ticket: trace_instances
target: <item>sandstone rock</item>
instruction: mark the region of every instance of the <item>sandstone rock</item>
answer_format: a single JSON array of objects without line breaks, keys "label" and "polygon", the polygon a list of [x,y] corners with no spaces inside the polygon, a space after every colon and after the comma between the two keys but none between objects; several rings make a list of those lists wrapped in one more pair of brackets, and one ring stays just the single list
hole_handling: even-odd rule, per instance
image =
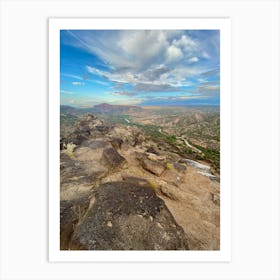
[{"label": "sandstone rock", "polygon": [[182,184],[182,174],[175,169],[174,168],[169,170],[168,169],[164,171],[164,172],[161,177],[161,179],[165,180],[165,181],[178,187]]},{"label": "sandstone rock", "polygon": [[135,142],[134,146],[139,145],[141,145],[145,140],[145,136],[143,134],[139,133],[135,136]]},{"label": "sandstone rock", "polygon": [[92,140],[85,141],[83,144],[83,146],[90,147],[88,148],[94,149],[98,149],[107,147],[111,146],[109,145],[111,144],[106,141],[97,139],[90,139]]},{"label": "sandstone rock", "polygon": [[195,168],[202,170],[204,172],[211,173],[211,168],[208,166],[200,163],[193,160],[183,158],[179,160],[179,163],[184,163],[189,165]]},{"label": "sandstone rock", "polygon": [[198,173],[209,178],[209,179],[213,181],[220,182],[220,178],[219,177],[212,174],[208,172],[199,171],[196,173]]},{"label": "sandstone rock", "polygon": [[140,161],[142,161],[145,157],[144,153],[136,151],[134,153],[135,158]]},{"label": "sandstone rock", "polygon": [[219,205],[220,205],[220,195],[218,194],[211,193],[211,199],[214,204]]},{"label": "sandstone rock", "polygon": [[150,181],[149,183],[146,179],[130,176],[124,176],[123,179],[124,181],[132,184],[137,185],[143,186],[150,187]]},{"label": "sandstone rock", "polygon": [[180,192],[177,188],[171,185],[170,185],[165,184],[160,186],[160,190],[162,194],[172,200],[176,201],[180,200],[181,197]]},{"label": "sandstone rock", "polygon": [[177,171],[181,172],[185,172],[187,169],[187,168],[184,164],[176,163],[178,162],[174,163],[173,162],[173,166]]},{"label": "sandstone rock", "polygon": [[70,132],[67,136],[65,136],[61,144],[61,147],[63,147],[69,143],[72,143],[76,145],[79,145],[84,142],[84,141],[89,139],[96,134],[102,135],[107,134],[110,128],[108,126],[104,125],[103,121],[100,120],[95,116],[91,114],[87,114],[83,116],[76,122],[74,127],[74,131]]},{"label": "sandstone rock", "polygon": [[84,119],[87,121],[92,121],[97,119],[97,117],[95,115],[88,113],[84,116]]},{"label": "sandstone rock", "polygon": [[156,155],[160,155],[159,154],[154,147],[150,146],[152,147],[149,147],[146,151],[146,152],[151,153]]},{"label": "sandstone rock", "polygon": [[123,140],[120,138],[115,138],[117,137],[113,138],[110,140],[110,142],[114,149],[115,148],[116,150],[120,149],[122,144],[123,144]]},{"label": "sandstone rock", "polygon": [[188,250],[188,243],[184,231],[176,222],[164,202],[164,201],[157,197],[153,189],[148,187],[144,187],[130,183],[124,182],[113,182],[101,185],[95,192],[94,197],[94,202],[81,223],[76,227],[71,244],[70,249],[89,250]]},{"label": "sandstone rock", "polygon": [[98,125],[96,126],[95,127],[96,131],[102,134],[107,134],[108,133],[110,128],[108,126],[102,125]]},{"label": "sandstone rock", "polygon": [[89,133],[85,132],[86,133],[82,133],[76,130],[76,131],[67,136],[67,138],[65,138],[64,146],[65,146],[69,143],[72,143],[76,145],[80,145],[83,141],[87,140],[89,136]]},{"label": "sandstone rock", "polygon": [[151,153],[146,153],[147,158],[153,161],[164,161],[166,160],[166,156],[161,156]]},{"label": "sandstone rock", "polygon": [[119,169],[125,166],[126,162],[125,158],[120,155],[114,148],[107,148],[105,149],[104,149],[101,160],[110,168],[113,170]]},{"label": "sandstone rock", "polygon": [[165,169],[164,165],[158,162],[150,160],[151,159],[144,159],[142,163],[142,167],[146,170],[156,175],[157,176],[161,176]]}]

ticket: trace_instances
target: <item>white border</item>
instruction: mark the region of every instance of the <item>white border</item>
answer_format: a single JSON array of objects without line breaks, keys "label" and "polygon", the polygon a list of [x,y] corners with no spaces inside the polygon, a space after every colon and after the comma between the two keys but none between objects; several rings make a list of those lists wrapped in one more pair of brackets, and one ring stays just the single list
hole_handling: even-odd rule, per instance
[{"label": "white border", "polygon": [[[215,18],[209,19],[187,18],[159,18],[155,19],[149,18],[121,18],[115,19],[111,18],[95,19],[56,19],[49,19],[49,261],[54,262],[148,262],[194,262],[229,262],[231,258],[231,139],[231,38],[231,22],[229,18]],[[128,25],[130,29],[181,29],[185,30],[192,29],[219,29],[220,33],[221,55],[220,59],[221,79],[220,83],[221,89],[221,237],[220,235],[221,245],[219,251],[59,251],[59,191],[60,187],[59,168],[59,122],[60,86],[59,82],[60,60],[60,29],[127,29]]]}]

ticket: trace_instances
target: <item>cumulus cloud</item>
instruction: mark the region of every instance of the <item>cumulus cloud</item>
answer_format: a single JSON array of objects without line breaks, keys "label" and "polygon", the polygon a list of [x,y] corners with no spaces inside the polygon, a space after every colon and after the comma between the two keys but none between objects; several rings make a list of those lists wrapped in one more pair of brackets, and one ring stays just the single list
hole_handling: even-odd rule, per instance
[{"label": "cumulus cloud", "polygon": [[188,52],[195,51],[198,45],[198,43],[194,40],[189,37],[190,36],[184,35],[179,38],[181,39],[174,39],[173,44],[174,45],[181,48],[185,51]]},{"label": "cumulus cloud", "polygon": [[168,63],[169,62],[173,62],[178,60],[182,58],[183,57],[183,53],[182,53],[181,49],[173,45],[172,45],[168,47],[166,51],[166,55]]},{"label": "cumulus cloud", "polygon": [[154,68],[150,69],[149,69],[143,72],[142,74],[142,78],[147,80],[150,81],[155,81],[161,78],[163,74],[167,73],[171,71],[172,70],[164,65],[160,65]]},{"label": "cumulus cloud", "polygon": [[159,66],[152,69],[147,70],[138,74],[134,74],[131,72],[120,73],[118,72],[111,72],[100,70],[90,66],[86,67],[89,72],[93,74],[98,75],[116,83],[115,88],[119,89],[123,88],[125,84],[131,84],[134,90],[144,92],[154,91],[155,92],[161,91],[168,92],[168,91],[172,92],[179,91],[181,86],[189,86],[193,83],[189,82],[186,77],[196,74],[199,70],[197,69],[184,67],[180,68],[170,69],[162,65]]},{"label": "cumulus cloud", "polygon": [[191,56],[201,56],[201,47],[198,40],[192,39],[181,30],[136,30],[108,31],[86,31],[88,30],[78,31],[72,30],[66,32],[75,39],[74,45],[83,48],[97,56],[110,68],[120,71],[133,70],[137,71],[149,68],[155,65],[165,64],[168,62],[176,61],[182,58],[188,58]]},{"label": "cumulus cloud", "polygon": [[[112,83],[116,94],[121,93],[131,94],[135,91],[144,92],[154,91],[155,92],[171,92],[182,91],[181,87],[186,87],[191,86],[194,80],[199,78],[204,79],[212,75],[217,75],[216,69],[212,70],[213,66],[209,64],[203,65],[203,62],[212,63],[213,52],[211,48],[215,49],[219,47],[218,37],[214,34],[208,46],[204,33],[196,33],[196,36],[191,35],[196,31],[188,32],[181,30],[126,30],[118,31],[86,30],[78,31],[72,30],[67,32],[73,40],[69,43],[79,48],[82,48],[98,57],[103,64],[103,67],[98,67],[90,64],[86,65],[86,70],[92,79],[86,78],[87,81],[95,81],[101,83]],[[125,91],[124,85],[131,85],[132,91]],[[99,80],[104,78],[105,82]],[[98,79],[93,77],[98,75]],[[77,86],[79,82],[75,82]]]}]

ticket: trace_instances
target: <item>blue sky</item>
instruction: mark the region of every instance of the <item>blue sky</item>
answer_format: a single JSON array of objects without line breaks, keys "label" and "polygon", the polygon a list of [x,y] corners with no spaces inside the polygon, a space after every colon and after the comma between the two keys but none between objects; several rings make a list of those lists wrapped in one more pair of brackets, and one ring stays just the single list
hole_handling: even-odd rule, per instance
[{"label": "blue sky", "polygon": [[150,105],[154,106],[173,105],[219,105],[220,99],[220,35],[218,30],[61,30],[60,37],[60,96],[61,104],[74,106],[89,107],[101,103],[105,103],[121,105]]}]

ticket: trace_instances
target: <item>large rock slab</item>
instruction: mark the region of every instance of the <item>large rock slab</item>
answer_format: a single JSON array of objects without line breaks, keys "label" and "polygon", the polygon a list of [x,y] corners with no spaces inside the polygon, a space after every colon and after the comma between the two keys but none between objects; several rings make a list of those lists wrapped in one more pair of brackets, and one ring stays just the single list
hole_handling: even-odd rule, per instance
[{"label": "large rock slab", "polygon": [[119,168],[125,167],[126,163],[127,163],[124,157],[119,154],[116,149],[115,149],[111,147],[109,148],[104,149],[102,156],[101,161],[111,169],[114,170],[121,169]]},{"label": "large rock slab", "polygon": [[165,169],[165,166],[161,163],[148,159],[144,159],[142,163],[142,167],[146,170],[156,175],[157,176],[161,176]]},{"label": "large rock slab", "polygon": [[101,185],[95,192],[94,197],[91,201],[92,206],[74,232],[71,244],[70,249],[83,250],[188,250],[188,243],[183,229],[178,225],[162,199],[157,196],[152,188],[138,185],[128,182],[112,182]]},{"label": "large rock slab", "polygon": [[179,161],[179,163],[184,163],[198,169],[202,170],[204,172],[211,173],[211,168],[208,166],[200,163],[193,160],[182,158]]}]

